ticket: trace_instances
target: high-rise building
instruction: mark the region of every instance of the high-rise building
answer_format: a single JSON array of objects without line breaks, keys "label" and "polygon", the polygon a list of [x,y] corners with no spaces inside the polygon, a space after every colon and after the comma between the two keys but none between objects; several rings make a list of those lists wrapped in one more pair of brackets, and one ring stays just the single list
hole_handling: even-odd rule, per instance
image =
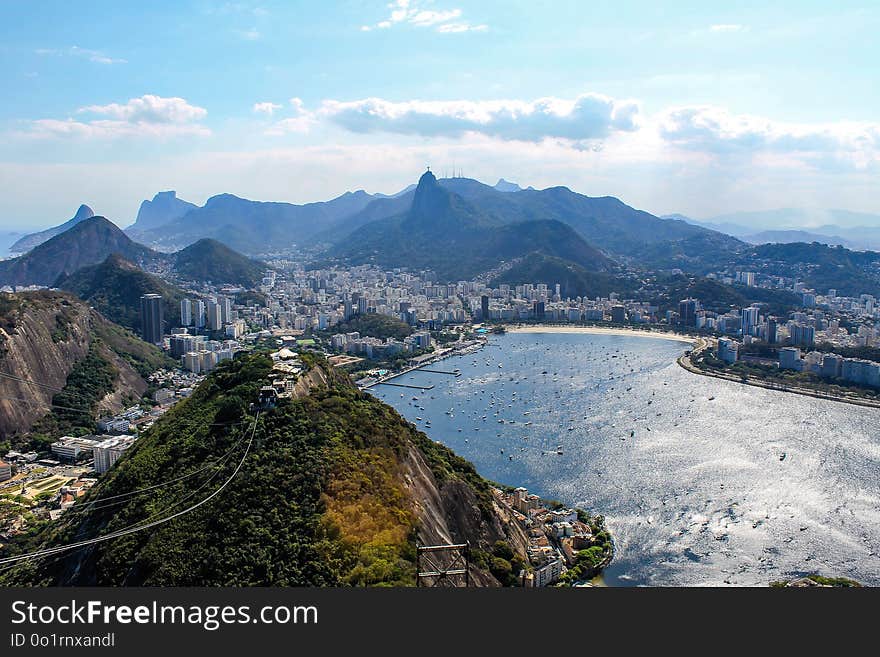
[{"label": "high-rise building", "polygon": [[208,300],[206,307],[207,321],[207,329],[214,331],[218,331],[222,329],[223,323],[223,310],[221,304],[212,300]]},{"label": "high-rise building", "polygon": [[756,307],[741,308],[741,332],[743,336],[749,335],[753,335],[753,330],[758,322],[758,308]]},{"label": "high-rise building", "polygon": [[696,299],[688,298],[687,299],[681,300],[679,304],[679,323],[685,326],[696,326],[696,312],[698,307],[698,303]]},{"label": "high-rise building", "polygon": [[533,313],[535,318],[542,321],[545,317],[545,301],[535,301],[533,304]]},{"label": "high-rise building", "polygon": [[770,318],[767,322],[767,332],[766,339],[769,344],[776,344],[778,339],[777,334],[777,323],[775,319]]},{"label": "high-rise building", "polygon": [[616,305],[611,307],[610,311],[611,317],[611,321],[614,323],[626,323],[626,314],[624,306],[620,305]]},{"label": "high-rise building", "polygon": [[804,324],[797,323],[790,325],[790,330],[791,344],[810,347],[814,345],[815,341],[815,327]]},{"label": "high-rise building", "polygon": [[481,318],[484,322],[489,320],[489,295],[481,295]]},{"label": "high-rise building", "polygon": [[193,324],[192,317],[192,313],[193,305],[191,299],[183,299],[180,303],[180,322],[181,326],[190,326]]},{"label": "high-rise building", "polygon": [[750,287],[755,285],[755,272],[737,272],[737,282]]},{"label": "high-rise building", "polygon": [[157,294],[147,294],[140,297],[141,309],[142,334],[144,341],[153,344],[161,344],[164,330],[163,301],[162,296]]},{"label": "high-rise building", "polygon": [[205,320],[206,314],[205,303],[200,300],[194,301],[192,306],[193,310],[193,318],[195,327],[200,329],[205,327]]},{"label": "high-rise building", "polygon": [[233,302],[232,298],[228,297],[218,297],[218,302],[222,308],[222,323],[228,323],[233,321]]}]

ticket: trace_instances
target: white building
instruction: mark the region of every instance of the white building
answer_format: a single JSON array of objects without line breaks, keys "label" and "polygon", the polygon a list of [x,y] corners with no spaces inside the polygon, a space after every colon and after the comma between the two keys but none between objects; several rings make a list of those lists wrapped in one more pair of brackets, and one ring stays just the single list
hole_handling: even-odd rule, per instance
[{"label": "white building", "polygon": [[563,562],[560,558],[555,558],[550,560],[542,566],[534,568],[534,587],[544,587],[557,581],[563,572]]},{"label": "white building", "polygon": [[193,322],[192,317],[192,312],[193,308],[191,299],[183,299],[180,303],[180,310],[181,326],[191,326]]},{"label": "white building", "polygon": [[205,328],[205,306],[204,302],[200,300],[197,300],[192,303],[193,319],[196,328]]},{"label": "white building", "polygon": [[729,364],[737,362],[738,357],[738,344],[736,341],[726,338],[720,338],[718,341],[718,345],[717,354],[719,359]]},{"label": "white building", "polygon": [[51,452],[61,459],[71,461],[75,461],[82,455],[86,453],[91,453],[93,449],[100,441],[83,437],[79,437],[64,436],[57,441],[51,444]]},{"label": "white building", "polygon": [[107,472],[130,446],[135,442],[136,438],[130,435],[124,435],[122,436],[116,436],[102,441],[94,446],[94,469],[100,474]]}]

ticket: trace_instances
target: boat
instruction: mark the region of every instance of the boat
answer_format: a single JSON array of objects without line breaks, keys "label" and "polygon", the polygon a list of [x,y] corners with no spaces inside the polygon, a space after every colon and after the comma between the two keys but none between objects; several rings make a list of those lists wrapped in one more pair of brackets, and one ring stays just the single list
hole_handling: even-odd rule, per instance
[{"label": "boat", "polygon": [[787,455],[784,451],[780,456],[779,459],[780,461],[784,461]]}]

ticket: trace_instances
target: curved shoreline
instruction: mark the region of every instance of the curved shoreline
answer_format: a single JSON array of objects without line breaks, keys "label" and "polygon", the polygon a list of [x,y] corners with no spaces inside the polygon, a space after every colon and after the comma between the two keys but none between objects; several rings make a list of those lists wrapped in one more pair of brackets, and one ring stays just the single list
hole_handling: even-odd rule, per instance
[{"label": "curved shoreline", "polygon": [[505,328],[508,333],[534,333],[581,334],[612,335],[628,337],[640,337],[660,339],[682,342],[697,343],[699,339],[689,335],[673,332],[642,330],[619,327],[549,325],[541,324],[532,325],[515,325]]},{"label": "curved shoreline", "polygon": [[[738,375],[707,371],[697,367],[691,361],[690,354],[686,353],[679,356],[676,361],[681,367],[691,373],[704,376],[725,380],[745,385],[783,392],[801,395],[821,399],[871,408],[880,409],[880,402],[868,399],[847,397],[811,389],[788,386],[774,382],[757,379],[751,376],[744,378]],[[696,353],[705,349],[709,342],[701,339],[692,353]]]}]

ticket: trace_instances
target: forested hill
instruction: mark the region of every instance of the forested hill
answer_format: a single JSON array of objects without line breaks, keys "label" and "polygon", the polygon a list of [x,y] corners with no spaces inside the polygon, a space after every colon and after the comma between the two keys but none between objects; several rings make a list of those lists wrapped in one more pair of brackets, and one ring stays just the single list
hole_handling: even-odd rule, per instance
[{"label": "forested hill", "polygon": [[471,464],[426,437],[385,404],[357,390],[345,376],[316,359],[304,380],[307,392],[256,415],[250,408],[271,370],[272,361],[263,355],[245,355],[218,367],[189,398],[164,415],[93,490],[58,522],[7,548],[6,555],[92,538],[185,510],[229,482],[216,499],[168,523],[52,557],[29,561],[0,575],[2,584],[171,586],[268,585],[279,586],[414,585],[416,543],[472,542],[472,561],[478,565],[474,581],[485,586],[508,582],[520,565],[490,554],[499,541],[510,545],[516,555],[524,555],[524,537],[500,521],[488,483],[478,475]]},{"label": "forested hill", "polygon": [[113,254],[100,264],[82,268],[68,277],[59,280],[58,287],[71,292],[87,302],[107,318],[116,323],[135,332],[140,332],[142,327],[140,299],[143,294],[156,293],[163,297],[164,315],[169,327],[179,325],[180,301],[187,295],[183,290],[157,277],[146,272],[117,254]]}]

